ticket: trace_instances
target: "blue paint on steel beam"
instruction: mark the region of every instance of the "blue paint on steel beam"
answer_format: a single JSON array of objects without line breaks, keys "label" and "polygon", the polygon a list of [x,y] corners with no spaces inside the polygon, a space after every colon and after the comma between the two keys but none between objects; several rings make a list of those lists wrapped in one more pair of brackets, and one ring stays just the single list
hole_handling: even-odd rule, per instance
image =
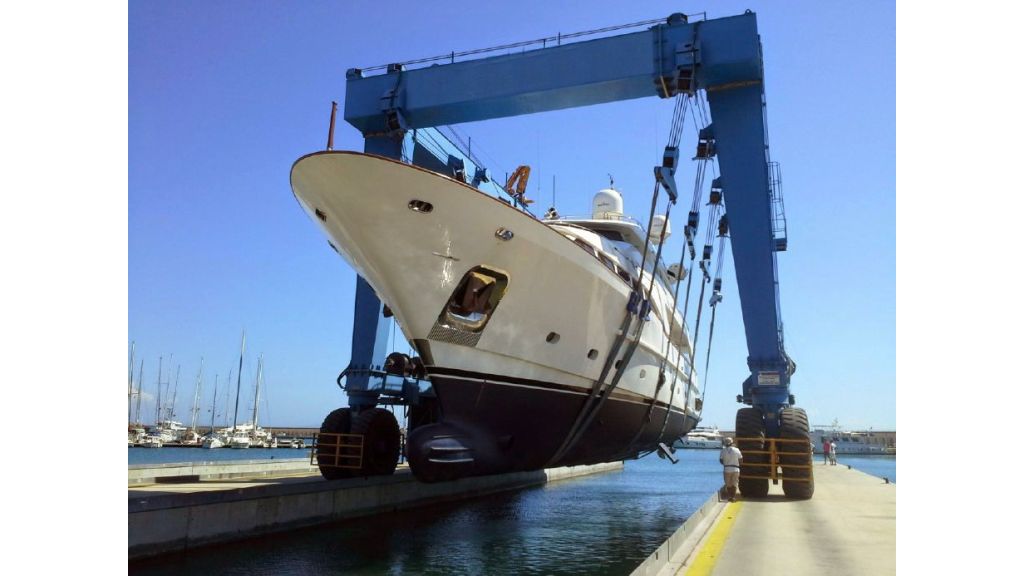
[{"label": "blue paint on steel beam", "polygon": [[389,108],[399,108],[409,128],[428,127],[519,115],[659,95],[661,77],[674,77],[680,68],[691,69],[697,61],[697,80],[702,88],[761,80],[761,57],[754,13],[693,23],[662,24],[645,31],[518,53],[365,77],[358,73],[348,74],[344,119],[367,135],[390,130],[383,111]]},{"label": "blue paint on steel beam", "polygon": [[708,92],[725,203],[730,222],[731,245],[749,355],[748,364],[752,372],[777,371],[782,376],[782,388],[788,388],[789,360],[782,347],[776,303],[777,278],[774,263],[774,240],[772,226],[766,139],[763,111],[763,89],[760,84]]},{"label": "blue paint on steel beam", "polygon": [[[357,284],[354,314],[351,361],[350,366],[354,368],[378,368],[383,365],[388,336],[391,328],[392,320],[383,317],[383,305],[370,285],[361,276],[357,276]],[[376,406],[380,390],[371,390],[369,384],[369,375],[363,372],[356,372],[346,377],[346,392],[349,397],[349,405],[359,410]]]}]

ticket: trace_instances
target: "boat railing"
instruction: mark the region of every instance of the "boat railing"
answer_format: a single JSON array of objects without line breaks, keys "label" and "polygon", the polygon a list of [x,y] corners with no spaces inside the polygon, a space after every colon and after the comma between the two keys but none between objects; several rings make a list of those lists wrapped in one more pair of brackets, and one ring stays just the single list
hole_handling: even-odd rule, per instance
[{"label": "boat railing", "polygon": [[597,222],[601,221],[624,222],[635,225],[643,229],[643,225],[636,218],[622,214],[608,214],[601,218],[595,218],[591,215],[573,216],[575,215],[563,216],[559,216],[555,218],[544,218],[543,220],[549,222],[556,222],[570,224],[574,221],[578,221]]}]

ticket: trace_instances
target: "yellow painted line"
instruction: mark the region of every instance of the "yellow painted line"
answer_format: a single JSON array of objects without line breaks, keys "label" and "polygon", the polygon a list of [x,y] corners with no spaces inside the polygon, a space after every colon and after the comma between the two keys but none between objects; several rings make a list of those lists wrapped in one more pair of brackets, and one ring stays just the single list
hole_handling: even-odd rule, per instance
[{"label": "yellow painted line", "polygon": [[729,503],[723,512],[723,516],[718,522],[686,573],[686,576],[709,576],[714,568],[737,517],[742,507],[743,502]]}]

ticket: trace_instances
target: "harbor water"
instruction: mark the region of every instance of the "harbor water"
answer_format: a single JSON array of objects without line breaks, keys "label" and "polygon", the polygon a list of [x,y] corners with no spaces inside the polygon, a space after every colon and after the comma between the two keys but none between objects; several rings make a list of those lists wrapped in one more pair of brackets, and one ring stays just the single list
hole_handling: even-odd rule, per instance
[{"label": "harbor water", "polygon": [[[284,459],[310,459],[310,449],[278,448],[274,449],[262,448],[234,449],[229,448],[207,449],[192,447],[164,447],[157,449],[134,447],[128,447],[128,465],[148,465],[190,462],[212,462]],[[312,438],[305,442],[307,446],[312,445]]]},{"label": "harbor water", "polygon": [[[425,574],[629,574],[710,497],[722,482],[717,450],[678,450],[679,464],[673,465],[652,455],[637,461],[627,461],[623,470],[458,502],[324,525],[240,542],[212,546],[129,564],[129,573],[141,575],[180,575]],[[305,450],[210,450],[176,448],[147,451],[172,450],[189,454],[188,459],[256,459],[258,452],[273,452],[277,459],[309,453]],[[839,461],[877,476],[895,479],[895,456],[849,456]],[[147,449],[130,449],[129,461],[156,457],[134,453]]]}]

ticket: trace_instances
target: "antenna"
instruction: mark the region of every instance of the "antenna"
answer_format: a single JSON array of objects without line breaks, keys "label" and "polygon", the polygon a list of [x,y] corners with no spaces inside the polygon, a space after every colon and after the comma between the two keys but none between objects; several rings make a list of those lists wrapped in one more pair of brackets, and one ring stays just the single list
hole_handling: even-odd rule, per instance
[{"label": "antenna", "polygon": [[610,181],[610,188],[614,190],[614,178],[609,172],[608,176]]}]

